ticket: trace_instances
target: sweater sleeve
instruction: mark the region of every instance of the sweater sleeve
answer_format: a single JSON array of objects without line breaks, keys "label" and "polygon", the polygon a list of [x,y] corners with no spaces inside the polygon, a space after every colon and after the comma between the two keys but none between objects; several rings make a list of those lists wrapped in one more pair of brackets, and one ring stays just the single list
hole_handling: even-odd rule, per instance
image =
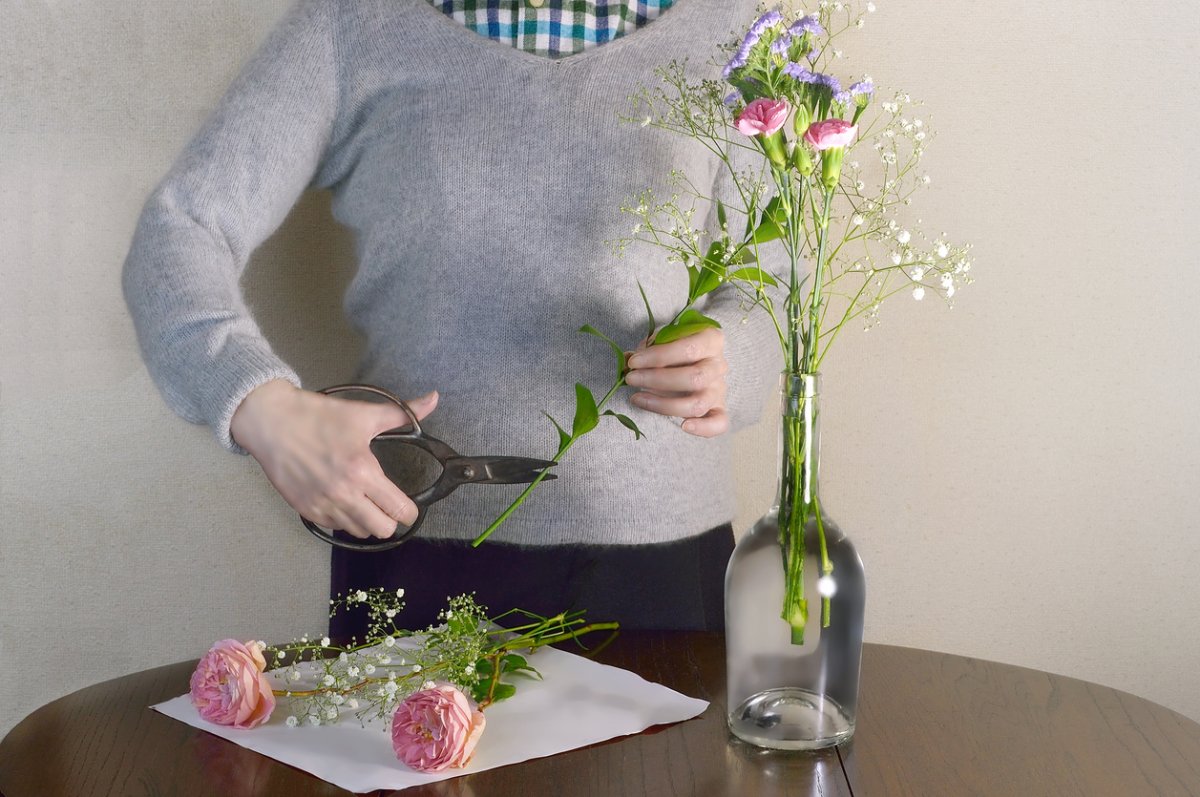
[{"label": "sweater sleeve", "polygon": [[147,369],[171,410],[189,422],[209,425],[221,446],[234,453],[249,454],[230,437],[230,420],[243,398],[258,385],[279,377],[301,387],[297,373],[274,353],[248,308],[238,282],[253,251],[278,228],[304,190],[312,184],[331,140],[338,101],[338,82],[331,0],[296,0],[265,37],[143,205],[122,270],[123,293]]},{"label": "sweater sleeve", "polygon": [[[719,322],[725,334],[725,355],[729,368],[727,375],[727,408],[730,418],[731,431],[735,432],[759,422],[767,399],[776,395],[784,359],[775,325],[765,307],[755,305],[737,288],[726,282],[704,298],[708,301],[702,311]],[[746,222],[744,206],[730,169],[721,163],[715,179],[712,194],[726,205],[728,225],[735,235],[740,234]],[[779,241],[758,245],[759,266],[780,279],[780,288],[766,287],[778,317],[782,318],[786,279],[786,252]],[[741,174],[747,170],[757,176],[763,159],[755,152],[739,146],[732,146],[730,157],[731,166]],[[707,220],[707,229],[714,232],[719,228],[715,200]]]}]

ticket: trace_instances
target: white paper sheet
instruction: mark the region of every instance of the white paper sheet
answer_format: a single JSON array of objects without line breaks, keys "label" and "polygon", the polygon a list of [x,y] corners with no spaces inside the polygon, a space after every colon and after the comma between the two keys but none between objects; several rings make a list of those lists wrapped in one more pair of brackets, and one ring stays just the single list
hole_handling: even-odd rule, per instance
[{"label": "white paper sheet", "polygon": [[352,711],[346,709],[338,724],[289,728],[285,723],[289,698],[281,697],[269,722],[250,730],[240,730],[202,720],[186,694],[150,707],[161,713],[298,768],[352,792],[406,788],[567,751],[620,736],[637,733],[653,725],[685,720],[701,714],[709,704],[643,679],[637,674],[552,648],[542,648],[526,658],[544,677],[542,681],[517,675],[510,681],[518,686],[515,696],[487,707],[485,730],[468,766],[429,774],[412,771],[397,759],[381,722],[367,724],[365,729]]}]

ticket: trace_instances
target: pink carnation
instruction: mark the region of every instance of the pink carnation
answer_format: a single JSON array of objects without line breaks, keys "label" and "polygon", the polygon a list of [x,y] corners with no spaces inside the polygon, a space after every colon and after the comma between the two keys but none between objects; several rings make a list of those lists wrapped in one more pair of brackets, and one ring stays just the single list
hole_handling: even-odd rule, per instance
[{"label": "pink carnation", "polygon": [[398,759],[415,771],[434,772],[450,767],[462,767],[468,762],[484,729],[485,721],[483,712],[477,709],[465,694],[452,684],[440,683],[430,688],[415,692],[398,705],[394,713],[391,728],[393,747]]},{"label": "pink carnation", "polygon": [[190,698],[202,718],[210,722],[242,729],[252,728],[266,721],[276,706],[270,683],[265,675],[266,662],[256,642],[243,643],[233,639],[226,639],[218,642],[202,657],[190,679]]},{"label": "pink carnation", "polygon": [[857,127],[849,122],[839,118],[831,118],[811,124],[804,135],[804,140],[817,151],[821,151],[837,147],[844,148],[852,142],[857,132]]},{"label": "pink carnation", "polygon": [[784,100],[775,100],[767,98],[758,98],[749,103],[735,119],[735,125],[738,131],[748,136],[763,135],[769,135],[779,130],[784,124],[790,110],[789,104]]}]

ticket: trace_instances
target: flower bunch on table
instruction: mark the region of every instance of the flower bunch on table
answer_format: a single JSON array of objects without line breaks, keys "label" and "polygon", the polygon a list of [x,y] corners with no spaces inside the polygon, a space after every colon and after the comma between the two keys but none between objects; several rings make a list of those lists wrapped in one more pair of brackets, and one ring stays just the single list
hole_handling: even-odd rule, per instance
[{"label": "flower bunch on table", "polygon": [[[679,60],[655,70],[663,85],[638,91],[626,121],[694,138],[719,158],[719,183],[731,184],[730,203],[710,193],[679,170],[671,170],[672,195],[659,202],[651,189],[639,193],[621,209],[639,218],[630,237],[615,242],[618,255],[636,240],[666,249],[668,262],[681,263],[688,273],[688,292],[673,320],[652,335],[721,325],[703,313],[708,297],[722,285],[736,290],[747,313],[757,309],[770,314],[789,376],[818,375],[828,349],[847,325],[860,321],[868,330],[878,323],[881,301],[900,293],[919,301],[932,294],[950,304],[958,289],[971,283],[970,244],[954,244],[943,234],[931,238],[902,215],[916,191],[932,183],[918,166],[933,131],[908,93],[898,90],[880,102],[880,91],[870,76],[843,77],[841,37],[862,26],[876,4],[822,1],[809,13],[798,7],[759,7],[759,15],[747,32],[718,47],[721,78],[690,82]],[[808,488],[803,423],[784,423],[780,516],[786,587],[781,616],[791,627],[792,642],[801,645],[809,614],[803,579],[805,528],[814,523],[820,538],[822,583],[832,584],[818,496]],[[713,208],[717,230],[693,227],[697,199]],[[782,267],[769,268],[763,255],[782,246]],[[830,594],[821,594],[823,627],[830,624]],[[746,169],[734,164],[745,160],[758,165]]]},{"label": "flower bunch on table", "polygon": [[[403,607],[404,590],[371,589],[331,600],[331,617],[342,607],[365,606],[370,624],[366,639],[339,646],[326,637],[314,639],[304,636],[286,645],[268,646],[264,641],[219,640],[200,660],[191,678],[189,696],[201,717],[210,722],[249,730],[269,720],[281,698],[289,702],[288,727],[339,723],[344,712],[352,712],[364,727],[370,719],[379,719],[390,732],[396,757],[413,770],[432,772],[467,764],[485,728],[484,708],[517,692],[513,676],[541,677],[521,654],[600,630],[616,631],[617,623],[585,623],[581,611],[543,617],[517,609],[490,618],[470,594],[451,598],[440,617],[444,622],[416,632],[400,628],[395,622]],[[285,689],[274,688],[267,666],[288,685]],[[418,644],[401,644],[407,637]],[[517,622],[502,628],[500,622]]]}]

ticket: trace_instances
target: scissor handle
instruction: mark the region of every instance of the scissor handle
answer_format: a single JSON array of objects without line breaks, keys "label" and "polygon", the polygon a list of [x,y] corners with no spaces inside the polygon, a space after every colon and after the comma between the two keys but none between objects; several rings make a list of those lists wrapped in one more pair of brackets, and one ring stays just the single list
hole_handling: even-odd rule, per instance
[{"label": "scissor handle", "polygon": [[[404,531],[395,533],[392,537],[374,543],[364,540],[348,541],[339,539],[333,536],[333,531],[328,532],[302,515],[300,517],[303,524],[312,534],[323,541],[335,546],[351,550],[376,552],[393,549],[407,541],[423,523],[427,507],[426,502],[414,500],[417,510],[417,517],[413,524]],[[424,435],[416,415],[408,404],[390,392],[377,386],[362,384],[344,384],[325,388],[317,391],[326,394],[331,394],[348,391],[362,391],[379,395],[398,405],[410,419],[412,427],[411,433],[398,433],[389,430],[382,433],[390,437],[411,437],[415,441],[424,439]]]}]

